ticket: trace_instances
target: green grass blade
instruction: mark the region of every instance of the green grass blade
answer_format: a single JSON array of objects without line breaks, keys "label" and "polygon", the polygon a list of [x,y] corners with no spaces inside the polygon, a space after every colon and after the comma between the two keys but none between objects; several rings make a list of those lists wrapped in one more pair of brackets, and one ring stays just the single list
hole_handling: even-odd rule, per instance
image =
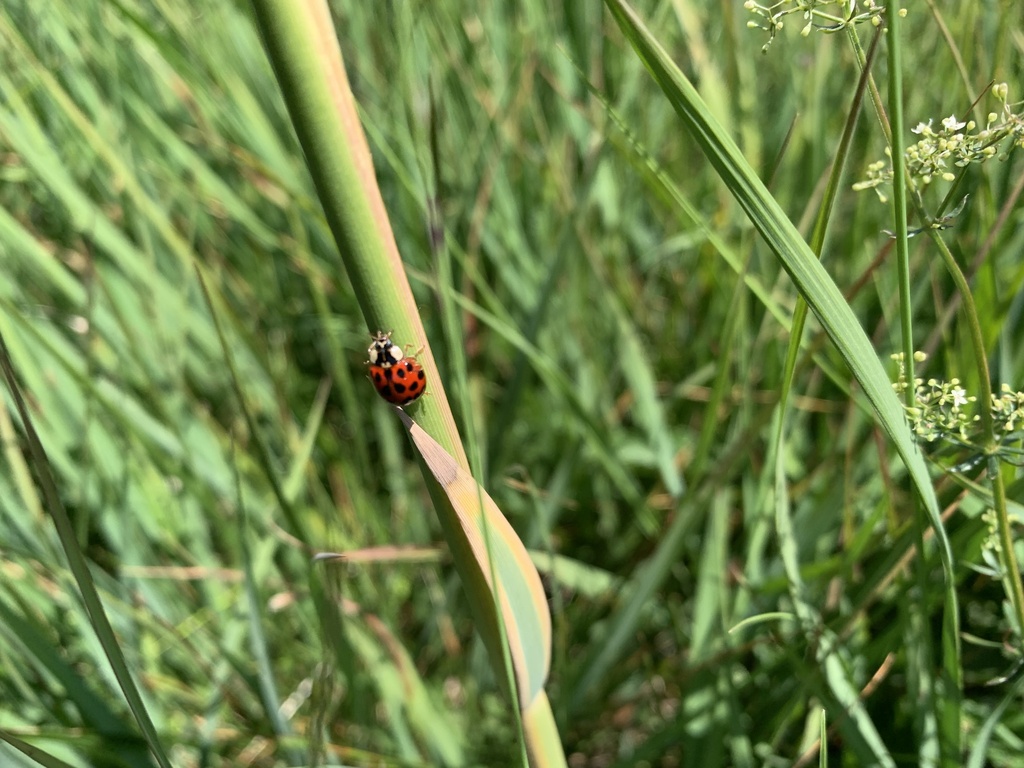
[{"label": "green grass blade", "polygon": [[37,747],[18,738],[4,729],[0,729],[0,738],[32,760],[32,764],[25,761],[24,765],[39,765],[45,768],[73,768],[73,766],[49,754]]}]

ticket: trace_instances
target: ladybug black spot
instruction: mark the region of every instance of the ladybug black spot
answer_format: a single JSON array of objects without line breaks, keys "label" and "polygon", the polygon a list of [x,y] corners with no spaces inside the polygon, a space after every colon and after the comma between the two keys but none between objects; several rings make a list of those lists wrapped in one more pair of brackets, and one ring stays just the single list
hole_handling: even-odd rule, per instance
[{"label": "ladybug black spot", "polygon": [[419,385],[418,382],[413,381],[408,387],[410,393],[415,392],[418,388]]},{"label": "ladybug black spot", "polygon": [[406,390],[406,386],[403,384],[395,382],[392,382],[392,387],[395,392],[400,394],[404,394]]},{"label": "ladybug black spot", "polygon": [[379,371],[374,371],[373,376],[374,382],[379,385],[383,383],[384,378],[382,373]]},{"label": "ladybug black spot", "polygon": [[404,379],[406,375],[406,369],[404,368],[398,368],[395,374],[399,379]]},{"label": "ladybug black spot", "polygon": [[425,374],[423,370],[418,371],[418,378],[421,383],[424,379],[425,381]]}]

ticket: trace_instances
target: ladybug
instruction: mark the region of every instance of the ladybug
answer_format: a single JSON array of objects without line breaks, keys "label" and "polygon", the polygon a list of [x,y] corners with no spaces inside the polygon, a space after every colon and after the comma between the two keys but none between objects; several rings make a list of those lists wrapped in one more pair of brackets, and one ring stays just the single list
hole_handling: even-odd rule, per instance
[{"label": "ladybug", "polygon": [[400,406],[404,406],[420,397],[424,392],[426,380],[425,372],[414,356],[406,355],[402,349],[390,340],[391,332],[385,333],[378,331],[368,349],[369,376],[378,392],[387,402]]}]

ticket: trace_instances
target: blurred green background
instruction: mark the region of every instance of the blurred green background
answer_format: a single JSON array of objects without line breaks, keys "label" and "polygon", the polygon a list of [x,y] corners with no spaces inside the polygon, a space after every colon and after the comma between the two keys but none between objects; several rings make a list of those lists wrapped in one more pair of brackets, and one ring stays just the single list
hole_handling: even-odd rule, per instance
[{"label": "blurred green background", "polygon": [[[387,207],[447,389],[472,409],[489,491],[533,552],[551,596],[555,642],[549,693],[571,766],[794,765],[818,738],[819,712],[827,712],[826,754],[833,765],[920,764],[936,738],[917,692],[938,663],[943,573],[931,548],[915,572],[914,502],[901,466],[817,324],[808,324],[785,445],[794,539],[822,626],[810,633],[794,624],[773,521],[772,470],[764,463],[797,293],[724,189],[600,3],[393,2],[331,4]],[[367,335],[245,3],[4,0],[0,13],[0,326],[76,534],[157,732],[175,766],[515,765],[513,718],[495,683],[438,536],[428,496],[401,428],[365,378]],[[0,490],[0,728],[74,766],[152,765],[95,635],[34,478],[37,473],[6,386]],[[801,36],[796,15],[764,54],[765,35],[739,3],[680,0],[635,5],[804,233],[810,229],[860,72],[847,34]],[[963,744],[985,743],[977,765],[1014,765],[1024,745],[1018,640],[992,560],[984,491],[935,472],[958,567],[964,666]],[[913,3],[904,22],[907,124],[966,113],[993,78],[1020,94],[1023,13],[1015,2],[963,3]],[[1007,147],[998,160],[968,171],[957,192],[971,198],[944,237],[971,276],[996,382],[1022,379],[1019,157]],[[890,210],[871,192],[850,191],[886,145],[873,108],[863,108],[822,259],[884,358],[900,348]],[[950,282],[923,237],[911,240],[917,344],[931,355],[922,375],[973,383]],[[453,257],[468,373],[452,374],[436,301],[438,247]],[[194,264],[201,263],[253,425],[246,422]],[[822,661],[822,637],[863,707],[852,714]],[[312,562],[314,552],[383,547],[359,564]],[[970,446],[931,446],[934,459],[947,467],[972,457]],[[2,744],[2,765],[41,764]],[[632,606],[627,595],[646,584],[655,596]],[[743,618],[785,614],[729,633]],[[1021,487],[1010,485],[1011,507],[1019,524]],[[926,189],[933,210],[949,186]]]}]

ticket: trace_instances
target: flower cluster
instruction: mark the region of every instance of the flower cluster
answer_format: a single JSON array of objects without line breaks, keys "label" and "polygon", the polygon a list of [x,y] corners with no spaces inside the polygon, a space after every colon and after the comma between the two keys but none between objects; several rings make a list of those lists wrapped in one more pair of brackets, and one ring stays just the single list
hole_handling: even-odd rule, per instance
[{"label": "flower cluster", "polygon": [[[981,418],[975,413],[970,413],[964,409],[977,401],[976,396],[969,396],[957,378],[948,380],[914,378],[915,406],[904,406],[915,434],[920,440],[931,443],[941,439],[965,447],[980,450],[976,426]],[[990,406],[996,440],[1001,444],[999,453],[1003,458],[1014,463],[1019,463],[1019,451],[1010,448],[1008,442],[1021,439],[1020,429],[1024,422],[1024,392],[1013,390],[1008,384],[1002,384],[999,395],[991,395]],[[898,365],[897,378],[892,388],[901,395],[909,388],[902,353],[890,356]],[[925,353],[917,352],[914,357],[918,363],[927,359]]]},{"label": "flower cluster", "polygon": [[1002,384],[999,397],[992,395],[992,409],[994,422],[1002,437],[1009,437],[1017,432],[1024,420],[1024,392],[1014,391],[1008,384]]},{"label": "flower cluster", "polygon": [[[933,378],[926,381],[915,377],[914,384],[915,406],[905,407],[914,432],[919,439],[928,442],[944,439],[967,445],[971,442],[969,429],[979,418],[964,411],[964,406],[976,401],[975,396],[968,396],[957,378],[944,382]],[[899,367],[899,373],[893,387],[900,394],[904,393],[909,385],[906,379],[902,353],[891,355]],[[921,361],[925,359],[923,353],[916,353],[915,360]]]},{"label": "flower cluster", "polygon": [[[878,26],[885,11],[884,4],[871,0],[861,0],[861,11],[857,10],[857,0],[780,0],[769,5],[763,5],[753,0],[747,0],[743,6],[758,19],[747,21],[747,27],[768,31],[769,39],[762,48],[762,52],[766,52],[778,33],[783,27],[783,18],[798,13],[806,21],[800,32],[805,38],[814,29],[827,33],[842,31],[853,25],[868,21]],[[905,15],[905,10],[900,10],[901,15]]]},{"label": "flower cluster", "polygon": [[[914,180],[925,187],[937,178],[950,182],[956,179],[951,167],[962,168],[971,164],[983,162],[998,155],[998,146],[1010,137],[1015,145],[1024,146],[1024,114],[1016,114],[1008,101],[1008,86],[1003,82],[992,87],[992,94],[1000,103],[999,110],[988,113],[985,127],[979,131],[975,121],[961,121],[954,115],[942,120],[940,129],[933,128],[932,121],[921,123],[912,131],[923,138],[905,150],[907,170]],[[887,198],[879,187],[891,183],[893,174],[891,160],[880,160],[868,166],[866,179],[853,185],[854,190],[875,189],[883,203]]]}]

